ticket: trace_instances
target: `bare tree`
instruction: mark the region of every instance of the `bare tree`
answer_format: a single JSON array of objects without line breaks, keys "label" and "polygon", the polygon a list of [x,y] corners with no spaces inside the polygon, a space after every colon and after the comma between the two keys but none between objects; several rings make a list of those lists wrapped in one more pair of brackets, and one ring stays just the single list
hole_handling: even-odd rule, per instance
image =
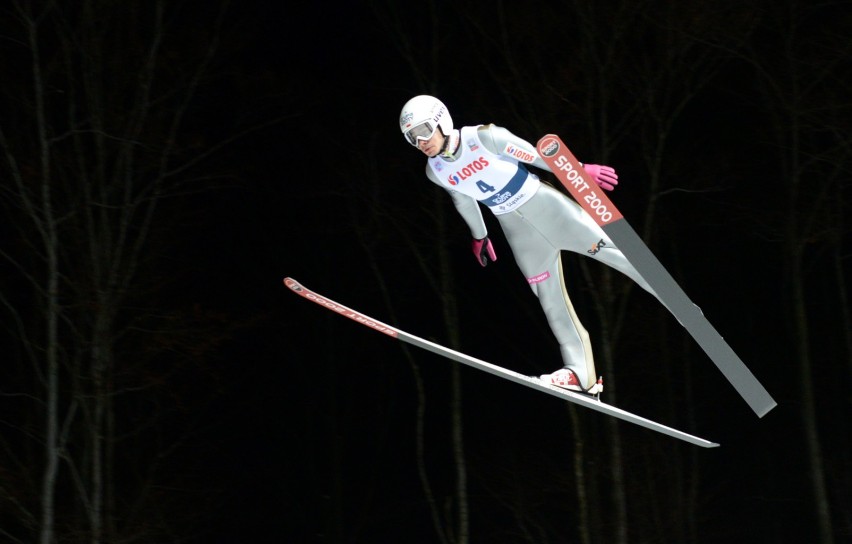
[{"label": "bare tree", "polygon": [[[526,12],[498,2],[489,20],[475,9],[456,8],[465,17],[466,27],[474,30],[476,47],[487,52],[491,61],[483,65],[494,84],[492,93],[477,88],[478,98],[500,114],[499,120],[533,139],[552,130],[570,134],[569,142],[576,152],[595,161],[609,162],[617,150],[622,163],[637,154],[647,169],[646,201],[639,225],[650,244],[658,232],[658,199],[679,188],[670,186],[666,169],[672,169],[672,140],[686,109],[725,63],[727,55],[705,43],[709,37],[724,37],[733,47],[748,36],[749,17],[731,18],[731,5],[712,10],[693,2],[622,2],[617,0],[600,3],[574,2],[549,14],[549,25]],[[576,448],[574,458],[578,504],[576,520],[583,543],[595,540],[589,528],[600,524],[594,514],[604,508],[610,515],[616,542],[626,542],[629,538],[628,477],[617,423],[607,422],[607,470],[611,485],[602,497],[587,477],[591,460],[602,454],[584,443],[583,418],[571,414]],[[586,260],[565,265],[567,271],[582,271],[584,283],[594,287],[582,291],[583,283],[574,281],[576,299],[596,309],[597,355],[607,382],[607,399],[618,403],[618,387],[614,361],[620,356],[614,347],[623,343],[632,284],[606,267],[591,268]],[[695,502],[695,487],[682,491],[690,500],[676,501],[686,509]],[[654,349],[668,350],[673,347],[662,341]],[[662,399],[680,393],[657,391]],[[626,180],[635,186],[640,180]],[[698,481],[684,476],[683,481]]]},{"label": "bare tree", "polygon": [[[17,0],[4,10],[8,69],[17,73],[4,88],[5,107],[0,129],[3,176],[2,197],[18,243],[0,249],[10,280],[3,284],[0,300],[10,321],[22,377],[19,391],[3,391],[21,420],[6,419],[6,425],[26,430],[4,444],[3,457],[10,463],[20,462],[38,442],[41,473],[26,485],[38,483],[38,492],[0,478],[1,499],[17,511],[22,522],[6,534],[15,540],[51,544],[72,534],[93,543],[116,541],[133,531],[138,535],[166,530],[169,523],[154,511],[168,503],[155,495],[154,479],[159,467],[187,437],[181,432],[161,442],[151,453],[135,447],[164,431],[155,420],[165,412],[157,393],[176,374],[175,357],[164,352],[204,351],[198,341],[178,340],[177,315],[131,307],[168,284],[152,267],[172,222],[168,217],[178,195],[210,185],[195,167],[225,143],[208,143],[187,128],[218,49],[227,3],[199,16],[163,1],[116,4],[99,0],[76,2]],[[187,39],[176,25],[189,16],[197,19],[206,39]],[[139,441],[125,450],[129,436]],[[40,414],[40,423],[25,415]],[[145,466],[132,473],[135,462]]]},{"label": "bare tree", "polygon": [[[385,210],[387,205],[370,198],[370,206],[379,211],[377,215],[396,225],[395,231],[408,239],[407,248],[412,251],[422,279],[420,283],[430,289],[441,303],[441,319],[444,324],[448,344],[455,349],[461,349],[459,312],[456,288],[457,283],[451,264],[453,260],[448,249],[455,222],[461,222],[458,218],[448,217],[449,199],[443,191],[434,187],[425,189],[434,194],[435,205],[419,210],[429,221],[400,221]],[[426,24],[418,26],[429,31],[426,43],[422,33],[410,33],[408,23],[400,15],[399,7],[391,2],[376,2],[373,8],[384,28],[391,32],[392,40],[404,59],[419,92],[441,94],[442,83],[452,81],[457,75],[445,61],[446,56],[451,54],[455,44],[445,39],[442,26],[443,7],[437,2],[428,2],[422,7]],[[451,365],[449,390],[451,451],[455,473],[455,487],[450,507],[445,513],[434,496],[421,460],[421,480],[427,493],[435,527],[441,541],[450,544],[465,544],[471,540],[468,486],[468,462],[466,457],[463,418],[462,374],[458,364]],[[424,443],[420,442],[418,456],[422,456]],[[422,240],[427,240],[431,247],[423,248]],[[426,398],[421,396],[421,410]],[[410,359],[416,372],[416,364]]]},{"label": "bare tree", "polygon": [[[848,19],[848,4],[814,4],[790,0],[766,5],[762,41],[754,44],[743,58],[753,68],[770,121],[772,144],[777,168],[777,184],[783,196],[774,229],[780,236],[788,293],[788,312],[798,370],[796,379],[801,407],[802,425],[815,523],[816,541],[825,544],[835,543],[835,525],[832,513],[830,481],[843,481],[842,473],[828,478],[822,425],[817,412],[816,356],[809,285],[815,284],[809,262],[824,252],[833,253],[839,250],[846,235],[843,231],[844,185],[848,185],[848,162],[852,143],[848,129],[851,112],[848,99],[850,44],[843,28]],[[835,282],[836,292],[845,293],[843,275],[826,274],[819,282]],[[848,314],[847,301],[841,299],[837,315],[842,319]]]},{"label": "bare tree", "polygon": [[[633,6],[638,10],[622,9],[627,17],[621,22],[632,29],[627,55],[604,55],[599,61],[593,56],[589,64],[594,66],[587,118],[601,142],[595,148],[605,155],[619,143],[624,147],[634,147],[644,169],[642,178],[643,198],[642,214],[636,223],[644,240],[662,256],[668,254],[669,266],[677,265],[677,245],[667,237],[665,197],[681,191],[690,194],[718,191],[712,178],[695,174],[695,150],[707,141],[702,134],[685,144],[678,135],[685,131],[686,115],[699,97],[730,63],[730,56],[707,44],[711,38],[735,50],[742,46],[750,35],[754,22],[753,14],[736,3],[719,3],[711,9],[699,2],[656,2],[645,6]],[[649,530],[670,534],[675,540],[691,540],[697,535],[696,515],[700,479],[694,454],[673,446],[665,455],[665,478],[673,484],[666,499],[672,506],[666,516],[647,516],[657,522],[655,527],[634,527],[635,535]],[[691,353],[689,342],[669,342],[667,333],[654,335],[658,340],[654,345],[656,365],[650,368],[657,378],[657,395],[668,403],[668,418],[684,417],[692,423],[691,377],[687,366],[677,363]],[[628,296],[606,300],[609,290],[595,292],[607,371],[614,374],[612,347],[623,342],[626,323]],[[648,479],[638,487],[663,492],[652,483],[662,458],[649,453],[644,462]],[[599,105],[606,111],[620,112],[622,116],[594,114],[597,97],[607,95],[618,88],[624,95],[611,97],[613,105]],[[658,306],[655,330],[664,331],[672,326],[672,319]],[[616,432],[613,428],[613,459],[623,463]],[[620,292],[629,295],[634,285],[622,281]],[[605,286],[614,281],[610,270],[602,274]],[[624,136],[608,138],[625,130],[633,137],[629,143]],[[619,533],[625,543],[629,538],[625,531]],[[682,271],[673,268],[675,275],[680,276]],[[628,22],[635,16],[637,24]]]}]

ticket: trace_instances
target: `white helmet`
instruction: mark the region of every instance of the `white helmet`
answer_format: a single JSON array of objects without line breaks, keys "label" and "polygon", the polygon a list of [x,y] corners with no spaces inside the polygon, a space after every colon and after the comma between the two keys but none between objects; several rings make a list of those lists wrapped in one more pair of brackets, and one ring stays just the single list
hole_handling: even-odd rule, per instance
[{"label": "white helmet", "polygon": [[408,142],[414,146],[418,146],[418,140],[427,140],[432,137],[436,128],[440,128],[444,136],[449,136],[453,129],[452,119],[445,105],[437,98],[427,95],[419,95],[409,100],[402,108],[399,121],[401,130]]}]

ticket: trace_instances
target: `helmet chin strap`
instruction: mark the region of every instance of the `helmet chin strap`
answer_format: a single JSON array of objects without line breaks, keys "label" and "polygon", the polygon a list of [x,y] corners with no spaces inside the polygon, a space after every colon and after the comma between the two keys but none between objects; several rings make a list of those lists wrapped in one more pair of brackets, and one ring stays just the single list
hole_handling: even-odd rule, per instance
[{"label": "helmet chin strap", "polygon": [[444,144],[439,154],[440,155],[446,157],[450,157],[454,156],[459,147],[460,141],[460,133],[458,129],[454,129],[445,137]]}]

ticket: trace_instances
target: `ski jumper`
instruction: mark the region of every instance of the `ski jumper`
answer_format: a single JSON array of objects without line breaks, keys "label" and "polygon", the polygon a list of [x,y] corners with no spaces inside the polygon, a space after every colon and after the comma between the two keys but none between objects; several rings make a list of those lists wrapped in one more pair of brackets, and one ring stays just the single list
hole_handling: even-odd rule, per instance
[{"label": "ski jumper", "polygon": [[487,206],[496,217],[509,243],[517,263],[539,301],[559,346],[564,365],[575,373],[585,388],[591,387],[597,378],[589,336],[581,323],[565,289],[560,250],[572,251],[595,259],[625,274],[647,291],[655,293],[594,221],[576,202],[547,184],[543,184],[536,175],[527,170],[526,163],[550,172],[534,146],[503,128],[494,125],[461,127],[458,147],[451,156],[441,155],[427,159],[426,176],[450,193],[456,208],[470,229],[471,235],[476,239],[486,238],[487,232],[479,204]]}]

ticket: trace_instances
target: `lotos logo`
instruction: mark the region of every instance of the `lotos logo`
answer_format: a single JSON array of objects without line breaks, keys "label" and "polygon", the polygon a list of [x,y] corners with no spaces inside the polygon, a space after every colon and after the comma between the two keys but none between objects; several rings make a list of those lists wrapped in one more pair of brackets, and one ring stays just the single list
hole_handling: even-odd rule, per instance
[{"label": "lotos logo", "polygon": [[413,113],[409,112],[404,112],[400,119],[400,125],[402,126],[406,126],[406,128],[408,128],[408,124],[411,123],[413,117]]},{"label": "lotos logo", "polygon": [[535,157],[533,153],[525,149],[517,147],[511,144],[507,144],[506,148],[504,149],[504,153],[510,156],[523,162],[530,163],[534,161]]},{"label": "lotos logo", "polygon": [[454,186],[468,178],[475,173],[480,171],[487,167],[490,163],[484,156],[480,156],[478,159],[474,160],[459,170],[449,176],[448,179],[449,184]]},{"label": "lotos logo", "polygon": [[557,154],[559,150],[560,145],[557,139],[553,137],[548,137],[540,144],[540,148],[541,152],[544,156],[551,157]]}]

